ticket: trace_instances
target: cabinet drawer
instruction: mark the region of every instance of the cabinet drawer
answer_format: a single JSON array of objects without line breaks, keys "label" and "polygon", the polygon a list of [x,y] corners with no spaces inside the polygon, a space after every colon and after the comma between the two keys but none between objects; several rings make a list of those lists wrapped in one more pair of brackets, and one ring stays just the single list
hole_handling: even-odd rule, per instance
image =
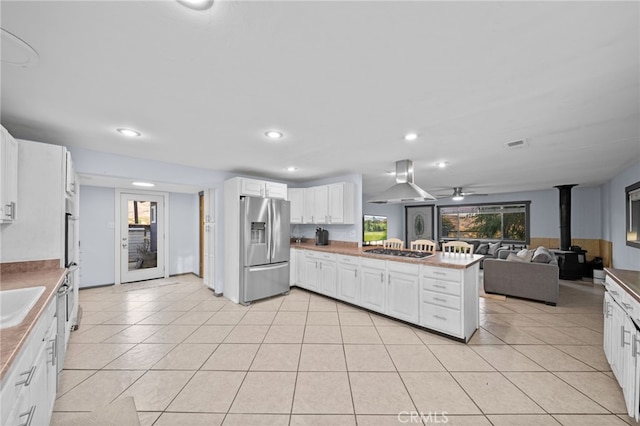
[{"label": "cabinet drawer", "polygon": [[460,301],[460,297],[446,294],[423,290],[422,301],[436,305],[447,307],[453,309],[459,310],[461,305]]},{"label": "cabinet drawer", "polygon": [[439,331],[459,337],[462,337],[461,324],[461,311],[439,306],[433,305],[429,303],[422,303],[421,308],[421,325]]},{"label": "cabinet drawer", "polygon": [[456,269],[443,268],[427,266],[423,266],[423,271],[422,273],[425,278],[431,278],[439,280],[443,280],[457,282],[461,282],[461,271]]},{"label": "cabinet drawer", "polygon": [[306,256],[309,258],[325,260],[334,261],[336,260],[336,255],[333,253],[328,253],[309,250],[306,252]]},{"label": "cabinet drawer", "polygon": [[359,263],[360,258],[356,256],[341,255],[337,255],[337,261],[340,263],[350,264],[355,265],[359,265],[360,261]]},{"label": "cabinet drawer", "polygon": [[386,269],[386,265],[384,260],[371,259],[367,258],[361,258],[361,266],[363,267],[381,269],[383,270]]},{"label": "cabinet drawer", "polygon": [[456,296],[461,296],[461,284],[449,281],[444,281],[437,279],[423,278],[423,289],[429,291],[448,294]]}]

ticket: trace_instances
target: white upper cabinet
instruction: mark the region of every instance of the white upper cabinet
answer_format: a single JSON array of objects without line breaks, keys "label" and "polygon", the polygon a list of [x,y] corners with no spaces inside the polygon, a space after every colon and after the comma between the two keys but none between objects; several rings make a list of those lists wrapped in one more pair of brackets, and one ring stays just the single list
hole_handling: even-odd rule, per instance
[{"label": "white upper cabinet", "polygon": [[343,182],[330,185],[328,189],[328,223],[339,224],[354,224],[354,184]]},{"label": "white upper cabinet", "polygon": [[303,221],[294,223],[321,224],[354,224],[354,184],[345,182],[333,184],[313,187],[304,189],[303,202]]},{"label": "white upper cabinet", "polygon": [[315,221],[315,187],[309,188],[304,188],[304,206],[303,211],[304,223],[311,224],[316,223],[320,223]]},{"label": "white upper cabinet", "polygon": [[265,197],[283,199],[287,199],[287,185],[285,184],[246,178],[240,178],[240,195]]},{"label": "white upper cabinet", "polygon": [[315,223],[326,224],[324,223],[329,223],[328,217],[329,213],[329,207],[328,186],[320,186],[314,188],[314,215]]},{"label": "white upper cabinet", "polygon": [[300,224],[304,223],[304,202],[305,188],[288,188],[288,198],[290,202],[290,224]]},{"label": "white upper cabinet", "polygon": [[5,128],[0,126],[1,132],[0,159],[0,223],[10,223],[16,220],[18,203],[18,146],[17,142],[8,132]]}]

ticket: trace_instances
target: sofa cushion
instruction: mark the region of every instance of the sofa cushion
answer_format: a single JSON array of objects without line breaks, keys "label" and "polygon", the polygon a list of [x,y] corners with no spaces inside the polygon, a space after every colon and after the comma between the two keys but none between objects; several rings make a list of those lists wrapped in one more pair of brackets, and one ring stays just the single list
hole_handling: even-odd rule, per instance
[{"label": "sofa cushion", "polygon": [[517,256],[521,258],[526,262],[531,262],[534,255],[534,250],[523,249],[517,252]]},{"label": "sofa cushion", "polygon": [[533,257],[531,261],[537,263],[547,263],[551,262],[554,258],[554,256],[545,247],[541,246],[535,250]]},{"label": "sofa cushion", "polygon": [[501,246],[501,242],[497,242],[495,243],[490,243],[489,246],[487,253],[488,255],[492,256],[496,256],[497,251],[500,247]]},{"label": "sofa cushion", "polygon": [[506,259],[507,261],[518,262],[524,263],[525,261],[524,257],[518,256],[518,254],[514,253],[509,253]]},{"label": "sofa cushion", "polygon": [[474,252],[474,254],[482,255],[486,255],[488,253],[489,245],[490,244],[483,243],[481,244],[480,244]]}]

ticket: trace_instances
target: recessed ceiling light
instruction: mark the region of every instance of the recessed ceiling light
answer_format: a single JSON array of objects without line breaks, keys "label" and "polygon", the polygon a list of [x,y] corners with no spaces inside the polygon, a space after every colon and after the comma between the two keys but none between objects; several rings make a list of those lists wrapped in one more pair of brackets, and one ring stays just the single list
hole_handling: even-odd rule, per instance
[{"label": "recessed ceiling light", "polygon": [[270,130],[266,132],[265,131],[265,136],[266,136],[271,139],[279,139],[283,137],[283,133],[279,131],[275,130]]},{"label": "recessed ceiling light", "polygon": [[386,174],[388,175],[395,176],[396,174],[396,172],[394,171],[387,171]]},{"label": "recessed ceiling light", "polygon": [[447,167],[448,163],[449,162],[440,161],[442,162],[437,162],[436,165],[438,168],[443,168]]},{"label": "recessed ceiling light", "polygon": [[155,184],[147,182],[132,182],[132,185],[142,187],[154,187],[155,185]]},{"label": "recessed ceiling light", "polygon": [[416,133],[408,133],[404,136],[404,140],[407,141],[413,141],[417,139],[418,138],[418,134]]},{"label": "recessed ceiling light", "polygon": [[297,167],[291,166],[286,169],[286,170],[290,172],[293,172],[299,169],[295,168]]},{"label": "recessed ceiling light", "polygon": [[179,3],[191,9],[198,10],[205,10],[211,8],[214,2],[214,0],[177,0]]},{"label": "recessed ceiling light", "polygon": [[117,131],[123,135],[129,137],[137,137],[141,136],[141,133],[137,131],[131,129],[123,128],[118,128]]}]

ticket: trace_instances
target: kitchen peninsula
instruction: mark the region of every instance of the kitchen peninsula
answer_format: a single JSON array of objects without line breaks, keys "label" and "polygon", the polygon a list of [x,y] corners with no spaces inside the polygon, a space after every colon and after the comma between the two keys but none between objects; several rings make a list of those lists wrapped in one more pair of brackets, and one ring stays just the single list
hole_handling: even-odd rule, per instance
[{"label": "kitchen peninsula", "polygon": [[438,332],[467,343],[479,325],[478,277],[480,256],[437,252],[425,258],[415,258],[368,253],[367,248],[360,248],[354,243],[332,241],[328,246],[316,246],[311,242],[291,243],[291,277],[290,284]]}]

